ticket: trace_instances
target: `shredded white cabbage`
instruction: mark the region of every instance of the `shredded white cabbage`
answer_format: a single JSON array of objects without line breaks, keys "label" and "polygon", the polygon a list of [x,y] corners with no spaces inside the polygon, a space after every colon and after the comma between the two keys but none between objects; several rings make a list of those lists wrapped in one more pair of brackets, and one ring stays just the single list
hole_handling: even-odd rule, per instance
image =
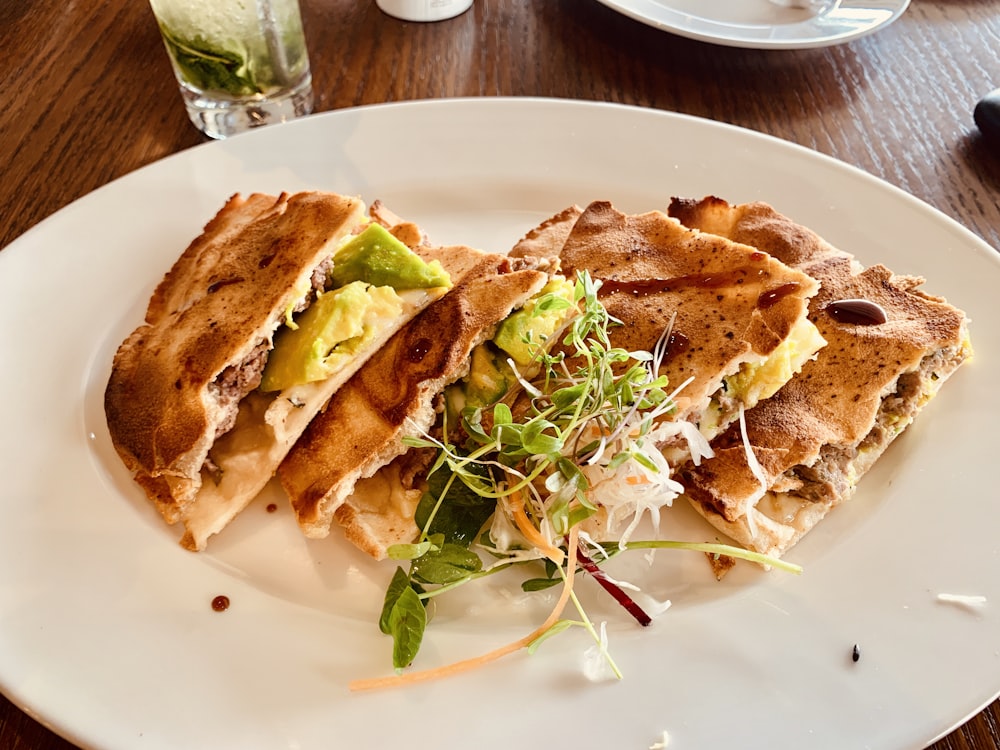
[{"label": "shredded white cabbage", "polygon": [[662,734],[662,740],[655,742],[650,746],[649,750],[666,750],[670,743],[670,738],[668,733],[665,729]]},{"label": "shredded white cabbage", "polygon": [[[745,410],[742,404],[739,411],[739,419],[740,433],[746,457],[748,468],[760,484],[762,492],[767,490],[767,482],[763,469],[756,457],[748,438],[746,429]],[[750,504],[746,510],[747,526],[751,541],[757,537],[757,529],[754,515],[756,511],[754,505]]]},{"label": "shredded white cabbage", "polygon": [[687,444],[691,459],[696,466],[704,459],[714,457],[714,452],[709,442],[693,423],[684,420],[661,423],[651,431],[647,437],[655,443],[661,445],[678,436],[682,437]]},{"label": "shredded white cabbage", "polygon": [[581,529],[578,533],[578,540],[584,552],[591,558],[599,557],[605,559],[610,557],[604,547],[598,543],[585,531]]},{"label": "shredded white cabbage", "polygon": [[608,650],[608,640],[606,622],[601,622],[599,629],[599,641],[587,649],[584,654],[583,672],[588,679],[595,682],[618,678],[611,665]]},{"label": "shredded white cabbage", "polygon": [[672,606],[672,601],[668,599],[664,600],[658,600],[646,593],[638,589],[630,596],[641,609],[653,619],[659,616],[668,610]]},{"label": "shredded white cabbage", "polygon": [[[657,446],[680,438],[684,440],[695,463],[714,454],[709,443],[693,424],[686,421],[662,421],[642,437],[631,437],[631,429],[639,425],[628,425],[618,432],[615,444],[603,444],[596,457],[600,459],[596,463],[592,460],[580,468],[591,487],[590,498],[602,507],[606,515],[604,526],[609,536],[618,536],[620,546],[623,550],[647,513],[654,528],[659,528],[661,508],[671,506],[674,499],[684,491],[683,486],[672,477],[673,468]],[[642,455],[655,469],[651,469],[633,458],[613,468],[608,465],[615,454],[629,449]],[[624,530],[619,535],[618,530],[624,526]]]},{"label": "shredded white cabbage", "polygon": [[504,554],[512,553],[516,550],[531,548],[535,555],[533,559],[537,559],[540,555],[517,528],[505,512],[495,512],[493,516],[489,536],[494,545],[496,550]]},{"label": "shredded white cabbage", "polygon": [[937,594],[937,600],[944,603],[954,604],[971,609],[977,609],[987,603],[987,596],[977,595],[970,595],[943,593]]}]

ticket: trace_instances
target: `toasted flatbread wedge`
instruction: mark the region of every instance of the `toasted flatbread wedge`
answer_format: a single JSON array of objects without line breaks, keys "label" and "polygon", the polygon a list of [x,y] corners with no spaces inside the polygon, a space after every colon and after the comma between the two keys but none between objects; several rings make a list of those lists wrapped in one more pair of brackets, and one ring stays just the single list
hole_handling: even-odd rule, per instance
[{"label": "toasted flatbread wedge", "polygon": [[733,206],[717,198],[698,200],[673,199],[668,212],[686,226],[751,245],[813,276],[821,287],[810,303],[810,317],[829,344],[779,391],[745,414],[745,440],[760,467],[753,467],[737,425],[713,441],[714,457],[681,472],[687,494],[695,508],[719,530],[751,550],[780,557],[837,505],[850,497],[864,474],[972,352],[964,313],[940,298],[921,292],[922,279],[897,275],[880,264],[864,268],[849,254],[833,247],[811,231],[760,202]]},{"label": "toasted flatbread wedge", "polygon": [[[709,440],[737,418],[740,411],[773,394],[825,344],[806,316],[808,300],[819,289],[816,281],[758,249],[684,227],[661,211],[627,216],[607,202],[594,202],[584,209],[569,208],[540,225],[513,248],[512,256],[544,249],[556,252],[567,276],[585,270],[601,282],[600,299],[610,314],[624,324],[610,329],[612,344],[632,351],[666,349],[660,373],[668,376],[672,389],[684,385],[676,397],[678,408],[674,418],[693,422]],[[664,448],[674,461],[682,460],[680,444]]]},{"label": "toasted flatbread wedge", "polygon": [[[198,551],[261,491],[298,435],[342,383],[403,324],[441,295],[477,261],[480,253],[466,248],[405,247],[382,237],[372,247],[395,247],[407,257],[414,274],[393,284],[378,277],[356,235],[374,230],[361,201],[329,193],[234,196],[183,253],[158,286],[149,302],[146,319],[117,350],[104,399],[110,435],[120,457],[168,523],[184,522],[183,546]],[[267,367],[275,361],[275,342],[291,332],[321,297],[339,312],[337,330],[325,330],[316,368],[301,382],[290,382],[279,374],[269,380]],[[420,237],[412,225],[401,224],[396,230],[403,237]],[[333,261],[335,253],[355,253],[352,263]]]},{"label": "toasted flatbread wedge", "polygon": [[276,472],[306,536],[317,538],[328,536],[334,517],[343,526],[348,539],[373,556],[381,559],[392,544],[413,541],[419,531],[414,524],[413,513],[418,495],[401,484],[397,467],[383,468],[408,450],[402,439],[427,434],[436,422],[441,391],[470,372],[470,358],[475,348],[492,337],[499,324],[548,284],[552,276],[534,260],[513,261],[504,255],[488,255],[442,298],[414,318],[375,354],[331,399],[325,411],[315,418]]}]

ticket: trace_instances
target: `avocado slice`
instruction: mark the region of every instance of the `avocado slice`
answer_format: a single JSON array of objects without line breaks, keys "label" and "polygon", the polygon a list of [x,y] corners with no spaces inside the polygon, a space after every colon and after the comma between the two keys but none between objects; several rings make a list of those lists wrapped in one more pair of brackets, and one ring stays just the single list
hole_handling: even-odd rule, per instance
[{"label": "avocado slice", "polygon": [[530,300],[519,310],[508,317],[499,327],[492,341],[511,357],[518,366],[525,367],[533,361],[540,347],[565,321],[575,311],[574,300],[574,285],[565,279],[551,279],[537,296]]},{"label": "avocado slice", "polygon": [[390,286],[370,286],[362,281],[354,281],[343,287],[322,294],[296,319],[296,328],[284,327],[277,334],[263,373],[260,391],[279,391],[292,386],[325,379],[341,368],[346,361],[375,335],[379,320],[397,318],[402,313],[403,301]]},{"label": "avocado slice", "polygon": [[334,256],[334,267],[331,275],[334,285],[339,287],[357,281],[363,281],[376,287],[389,286],[398,290],[446,287],[451,285],[450,276],[437,260],[426,262],[379,224],[373,222],[367,228],[344,244]]},{"label": "avocado slice", "polygon": [[473,349],[469,373],[467,377],[465,393],[467,406],[480,406],[492,404],[500,400],[507,392],[513,379],[513,374],[506,362],[501,361],[494,349],[487,342]]}]

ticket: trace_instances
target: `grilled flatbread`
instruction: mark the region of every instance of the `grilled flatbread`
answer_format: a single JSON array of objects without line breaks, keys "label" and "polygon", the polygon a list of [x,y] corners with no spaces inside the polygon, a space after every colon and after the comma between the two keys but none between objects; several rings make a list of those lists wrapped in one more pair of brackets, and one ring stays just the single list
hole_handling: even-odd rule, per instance
[{"label": "grilled flatbread", "polygon": [[351,541],[376,558],[382,558],[393,543],[413,541],[419,532],[412,518],[420,493],[401,484],[398,466],[382,468],[407,451],[402,438],[428,434],[439,415],[435,406],[444,388],[469,373],[472,350],[492,336],[499,324],[545,286],[551,276],[534,261],[514,261],[503,255],[488,255],[442,298],[413,319],[376,353],[331,399],[325,411],[314,420],[277,470],[304,534],[315,539],[327,536],[335,517]]},{"label": "grilled flatbread", "polygon": [[[154,291],[144,321],[117,350],[105,396],[105,410],[112,440],[120,457],[168,523],[184,522],[183,546],[198,551],[262,490],[292,443],[333,392],[402,325],[438,297],[478,259],[479,253],[468,249],[415,247],[418,266],[438,260],[450,272],[399,290],[358,281],[351,289],[385,303],[365,313],[352,340],[330,345],[339,355],[321,379],[263,393],[259,386],[277,337],[293,315],[324,294],[338,293],[351,284],[331,290],[332,257],[352,236],[370,226],[362,201],[329,193],[233,196],[184,252]],[[421,236],[411,225],[401,224],[396,230],[403,237]]]},{"label": "grilled flatbread", "polygon": [[668,212],[686,226],[756,247],[817,279],[821,289],[810,302],[809,316],[829,344],[776,394],[745,413],[745,438],[760,468],[751,465],[739,428],[734,426],[713,441],[714,457],[684,471],[682,480],[693,506],[718,529],[749,549],[780,557],[837,505],[851,496],[862,476],[972,352],[964,313],[940,298],[921,292],[922,279],[897,275],[880,264],[864,268],[852,257],[762,202],[733,206],[717,198],[699,200],[673,199]]},{"label": "grilled flatbread", "polygon": [[[601,282],[600,299],[610,314],[624,324],[610,329],[612,344],[629,350],[655,351],[667,331],[661,374],[668,376],[672,389],[683,385],[676,399],[678,409],[674,418],[693,422],[709,440],[737,418],[740,408],[748,408],[777,391],[824,343],[806,316],[808,300],[818,289],[817,281],[753,247],[689,229],[660,211],[628,216],[602,200],[584,208],[568,208],[529,233],[512,251],[513,256],[545,249],[556,252],[567,276],[585,270]],[[682,449],[677,447],[664,446],[670,454]]]}]

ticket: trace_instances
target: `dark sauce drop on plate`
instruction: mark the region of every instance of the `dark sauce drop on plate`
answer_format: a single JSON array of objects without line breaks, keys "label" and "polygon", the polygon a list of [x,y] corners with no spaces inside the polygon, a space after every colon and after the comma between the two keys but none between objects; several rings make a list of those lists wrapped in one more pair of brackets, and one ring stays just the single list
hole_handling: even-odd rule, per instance
[{"label": "dark sauce drop on plate", "polygon": [[223,595],[219,595],[214,597],[211,604],[213,610],[217,612],[224,612],[230,607],[230,600],[228,596]]}]

